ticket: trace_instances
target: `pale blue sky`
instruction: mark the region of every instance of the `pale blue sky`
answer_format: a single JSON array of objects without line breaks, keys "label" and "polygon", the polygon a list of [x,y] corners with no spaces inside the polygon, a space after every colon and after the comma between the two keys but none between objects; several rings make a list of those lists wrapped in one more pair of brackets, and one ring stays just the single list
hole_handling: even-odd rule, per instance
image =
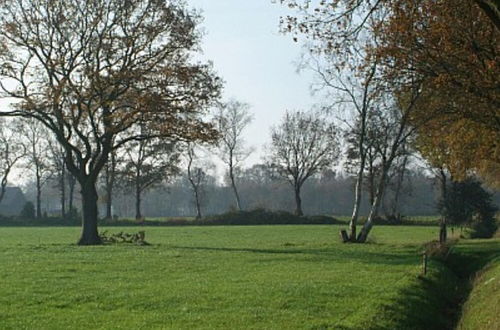
[{"label": "pale blue sky", "polygon": [[312,79],[309,73],[296,74],[296,63],[301,53],[300,45],[293,42],[291,37],[278,33],[280,16],[287,13],[286,8],[267,0],[188,0],[188,6],[201,9],[204,17],[203,27],[206,33],[203,39],[204,58],[213,61],[216,71],[226,81],[224,94],[224,98],[234,98],[249,103],[254,116],[254,121],[245,134],[248,144],[258,149],[248,160],[250,164],[260,161],[262,143],[268,143],[270,126],[278,123],[286,109],[310,109],[314,101],[310,95],[309,88]]}]

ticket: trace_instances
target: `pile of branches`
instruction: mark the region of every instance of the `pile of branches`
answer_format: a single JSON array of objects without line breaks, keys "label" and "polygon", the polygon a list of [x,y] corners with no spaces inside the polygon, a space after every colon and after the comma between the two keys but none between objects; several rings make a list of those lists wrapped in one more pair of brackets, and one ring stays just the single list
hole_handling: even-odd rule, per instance
[{"label": "pile of branches", "polygon": [[145,231],[140,231],[137,233],[127,233],[123,232],[113,233],[108,233],[108,231],[101,232],[99,235],[103,243],[130,243],[140,245],[150,245],[145,240]]}]

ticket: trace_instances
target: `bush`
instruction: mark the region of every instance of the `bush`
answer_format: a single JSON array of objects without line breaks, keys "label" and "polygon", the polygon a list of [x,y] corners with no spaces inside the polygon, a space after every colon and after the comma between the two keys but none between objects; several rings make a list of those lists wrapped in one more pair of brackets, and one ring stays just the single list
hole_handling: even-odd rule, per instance
[{"label": "bush", "polygon": [[194,221],[200,224],[211,225],[254,225],[277,224],[334,224],[341,223],[332,217],[324,216],[298,216],[288,212],[282,211],[271,211],[263,209],[254,209],[256,210],[244,211],[232,211],[218,215],[207,217],[203,219]]},{"label": "bush", "polygon": [[462,182],[452,182],[448,189],[447,195],[445,200],[440,201],[439,206],[441,212],[451,224],[465,224],[472,230],[471,235],[472,238],[489,238],[494,234],[497,228],[495,217],[497,210],[496,206],[492,202],[492,194],[487,191],[482,187],[480,182],[472,178],[470,178]]},{"label": "bush", "polygon": [[24,220],[31,220],[35,219],[35,208],[33,202],[29,201],[27,201],[24,206],[19,215],[20,218]]}]

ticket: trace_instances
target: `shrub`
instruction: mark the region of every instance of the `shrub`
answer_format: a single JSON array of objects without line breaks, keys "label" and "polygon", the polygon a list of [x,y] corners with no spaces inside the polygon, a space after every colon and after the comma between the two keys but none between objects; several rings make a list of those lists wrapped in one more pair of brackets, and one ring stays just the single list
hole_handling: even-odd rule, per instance
[{"label": "shrub", "polygon": [[447,195],[445,200],[440,201],[439,206],[441,212],[447,219],[450,223],[457,224],[464,224],[468,226],[472,229],[471,238],[488,238],[492,236],[497,229],[497,225],[495,219],[495,214],[497,210],[496,206],[492,202],[492,194],[487,191],[482,187],[480,182],[472,178],[470,178],[462,182],[452,182],[448,189]]},{"label": "shrub", "polygon": [[288,212],[282,211],[271,211],[264,209],[254,209],[256,210],[244,211],[232,211],[218,215],[207,217],[201,220],[197,220],[198,224],[215,225],[254,225],[277,224],[331,224],[340,223],[332,217],[324,216],[298,216]]},{"label": "shrub", "polygon": [[31,220],[35,218],[35,208],[33,202],[29,201],[27,201],[24,205],[24,206],[19,215],[20,218],[24,220]]}]

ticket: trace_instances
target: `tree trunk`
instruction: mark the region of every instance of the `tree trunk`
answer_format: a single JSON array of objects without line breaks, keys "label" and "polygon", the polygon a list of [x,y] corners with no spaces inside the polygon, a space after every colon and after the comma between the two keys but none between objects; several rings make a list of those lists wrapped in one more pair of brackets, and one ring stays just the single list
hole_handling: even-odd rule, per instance
[{"label": "tree trunk", "polygon": [[378,211],[379,205],[380,205],[381,195],[380,197],[378,193],[375,197],[374,203],[371,208],[370,211],[368,218],[366,222],[362,228],[357,238],[357,243],[365,243],[371,230],[373,226],[373,221]]},{"label": "tree trunk", "polygon": [[349,238],[351,242],[356,242],[357,228],[357,223],[359,216],[359,210],[361,205],[361,201],[363,185],[363,173],[365,168],[366,160],[366,155],[365,151],[363,147],[364,141],[364,136],[362,136],[360,142],[359,148],[360,156],[360,162],[357,174],[355,190],[355,198],[353,207],[353,211],[349,225],[350,231]]},{"label": "tree trunk", "polygon": [[398,223],[400,223],[401,218],[399,205],[401,192],[402,189],[405,176],[406,166],[408,160],[408,156],[404,156],[403,161],[399,170],[397,174],[396,188],[394,194],[394,198],[391,212],[392,214],[391,215],[395,218]]},{"label": "tree trunk", "polygon": [[446,243],[447,239],[447,228],[446,217],[442,217],[440,221],[440,225],[439,240],[440,244],[442,244]]},{"label": "tree trunk", "polygon": [[361,203],[361,194],[363,174],[363,168],[360,168],[358,172],[355,189],[355,197],[352,216],[349,224],[350,232],[349,238],[351,242],[355,242],[356,240],[357,223],[359,215],[359,210]]},{"label": "tree trunk", "polygon": [[111,189],[106,189],[107,198],[106,199],[106,219],[111,220],[112,218],[112,194],[110,190]]},{"label": "tree trunk", "polygon": [[66,211],[65,207],[66,199],[65,174],[64,163],[62,167],[61,166],[60,179],[60,183],[59,181],[60,186],[60,190],[61,196],[60,194],[61,202],[61,216],[63,220],[66,216]]},{"label": "tree trunk", "polygon": [[115,152],[111,152],[110,162],[105,166],[106,174],[106,219],[111,220],[113,216],[112,211],[112,202],[113,196],[112,196],[115,179],[116,165],[116,159]]},{"label": "tree trunk", "polygon": [[373,226],[374,219],[378,213],[379,208],[384,194],[384,190],[386,182],[388,169],[392,160],[390,160],[388,165],[383,166],[380,176],[378,184],[377,191],[373,204],[372,204],[368,218],[357,238],[357,242],[362,243],[366,242],[369,234]]},{"label": "tree trunk", "polygon": [[202,183],[202,178],[204,174],[201,168],[195,168],[196,173],[196,177],[193,177],[192,172],[192,167],[195,156],[194,150],[192,145],[188,143],[188,163],[187,169],[188,179],[193,189],[195,200],[196,211],[197,215],[196,214],[196,219],[201,219],[202,215],[201,211],[200,192],[199,190]]},{"label": "tree trunk", "polygon": [[295,196],[296,204],[296,209],[295,214],[298,216],[303,216],[301,196],[300,195],[300,187],[294,187]]},{"label": "tree trunk", "polygon": [[110,171],[109,167],[106,167],[106,188],[105,186],[106,192],[106,219],[111,220],[113,215],[112,212],[112,194],[114,179],[114,174],[110,172],[115,170],[111,169]]},{"label": "tree trunk", "polygon": [[138,220],[142,218],[141,209],[141,191],[138,186],[137,188],[136,186],[136,214],[135,218]]},{"label": "tree trunk", "polygon": [[443,216],[441,218],[440,223],[439,242],[442,244],[446,242],[447,238],[447,231],[446,210],[447,188],[447,178],[445,170],[442,168],[440,168],[440,172],[441,194],[441,198],[444,204],[445,208]]},{"label": "tree trunk", "polygon": [[41,203],[41,179],[39,171],[39,167],[37,163],[35,166],[36,166],[36,217],[37,219],[41,219],[42,218]]},{"label": "tree trunk", "polygon": [[6,191],[7,182],[7,178],[9,171],[8,169],[7,171],[5,171],[4,175],[2,178],[0,185],[0,204],[3,199],[5,195]]},{"label": "tree trunk", "polygon": [[83,214],[82,223],[82,232],[80,240],[78,241],[78,245],[96,245],[103,244],[98,234],[98,208],[97,206],[98,196],[95,185],[95,182],[87,178],[87,182],[80,182],[82,187],[81,191],[82,203],[82,210]]},{"label": "tree trunk", "polygon": [[201,211],[201,207],[199,197],[199,188],[197,187],[192,187],[194,188],[195,198],[196,210],[197,212],[196,219],[201,219],[202,215]]},{"label": "tree trunk", "polygon": [[68,178],[69,184],[69,189],[68,204],[68,208],[69,212],[72,212],[74,208],[73,204],[74,200],[74,189],[76,184],[76,180],[74,176],[70,173]]},{"label": "tree trunk", "polygon": [[232,164],[230,164],[229,168],[229,172],[232,188],[235,196],[236,206],[238,210],[238,211],[242,211],[242,209],[239,195],[236,187],[233,170],[234,170]]}]

